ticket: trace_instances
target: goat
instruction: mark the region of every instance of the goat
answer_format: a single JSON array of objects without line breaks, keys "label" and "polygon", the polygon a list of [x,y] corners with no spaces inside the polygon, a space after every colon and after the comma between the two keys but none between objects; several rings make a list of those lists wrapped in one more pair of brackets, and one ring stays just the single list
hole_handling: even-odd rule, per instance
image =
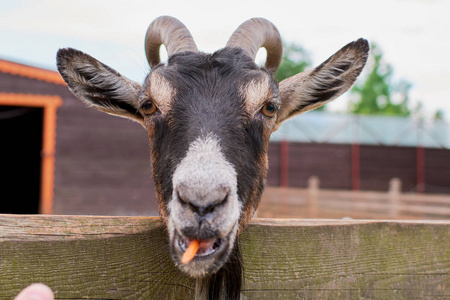
[{"label": "goat", "polygon": [[[263,192],[268,165],[267,149],[270,135],[288,118],[323,105],[339,96],[351,87],[366,63],[370,45],[363,38],[349,43],[316,68],[296,75],[277,83],[273,76],[282,59],[282,45],[279,32],[273,24],[265,19],[255,18],[242,23],[232,35],[224,48],[211,54],[199,52],[190,32],[180,21],[172,17],[162,16],[153,21],[147,30],[145,42],[146,56],[151,68],[142,85],[127,78],[87,54],[71,48],[60,49],[57,54],[57,67],[72,93],[84,102],[103,112],[131,119],[141,124],[148,132],[153,172],[160,215],[168,229],[170,254],[176,266],[190,276],[197,278],[196,297],[239,299],[242,277],[242,263],[236,239],[245,228],[257,208]],[[254,61],[259,47],[265,47],[267,51],[265,67],[258,67]],[[182,256],[194,241],[199,246],[192,260],[182,262]],[[160,63],[159,49],[165,44],[168,54],[168,63]]]}]

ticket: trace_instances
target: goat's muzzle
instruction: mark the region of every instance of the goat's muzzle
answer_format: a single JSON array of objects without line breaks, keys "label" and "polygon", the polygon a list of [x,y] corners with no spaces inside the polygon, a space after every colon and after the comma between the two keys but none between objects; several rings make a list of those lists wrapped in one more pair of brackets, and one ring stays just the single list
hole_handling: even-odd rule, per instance
[{"label": "goat's muzzle", "polygon": [[[176,168],[173,177],[173,193],[169,205],[168,227],[169,231],[171,253],[174,260],[183,271],[194,277],[201,277],[215,272],[225,263],[234,245],[241,213],[241,209],[237,192],[237,176],[233,167],[225,158],[221,152],[217,140],[211,137],[206,137],[193,142],[185,157]],[[193,240],[199,241],[199,248],[194,258],[185,264],[181,263],[181,257]]]}]

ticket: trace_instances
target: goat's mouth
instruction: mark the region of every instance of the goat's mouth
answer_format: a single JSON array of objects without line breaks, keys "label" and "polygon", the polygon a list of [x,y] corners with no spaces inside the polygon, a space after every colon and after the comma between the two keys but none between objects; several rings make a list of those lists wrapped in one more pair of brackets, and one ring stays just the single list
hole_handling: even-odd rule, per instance
[{"label": "goat's mouth", "polygon": [[198,249],[192,259],[184,263],[182,261],[182,257],[193,241],[195,239],[188,238],[179,233],[175,229],[175,235],[171,245],[172,258],[173,258],[177,266],[184,272],[193,277],[203,277],[215,272],[226,262],[231,251],[230,242],[233,243],[235,233],[232,231],[223,237],[219,237],[206,240],[198,240],[199,244]]},{"label": "goat's mouth", "polygon": [[[215,252],[221,248],[223,239],[221,238],[216,238],[218,239],[203,240],[205,241],[200,240],[198,250],[197,250],[193,259],[202,259],[209,256],[214,254]],[[190,245],[194,240],[192,239],[180,237],[178,241],[179,247],[184,254]]]}]

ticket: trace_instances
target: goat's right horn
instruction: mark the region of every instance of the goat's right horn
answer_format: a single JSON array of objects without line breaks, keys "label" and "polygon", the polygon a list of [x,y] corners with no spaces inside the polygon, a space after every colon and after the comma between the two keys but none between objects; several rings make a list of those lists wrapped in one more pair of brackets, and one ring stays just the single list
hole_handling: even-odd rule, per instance
[{"label": "goat's right horn", "polygon": [[156,19],[150,24],[146,34],[145,45],[146,56],[151,68],[154,67],[160,63],[159,49],[163,43],[166,47],[169,57],[177,52],[188,51],[198,52],[198,49],[191,34],[184,24],[177,19],[169,16],[161,16]]},{"label": "goat's right horn", "polygon": [[234,32],[227,43],[226,47],[238,47],[244,49],[251,58],[255,59],[258,50],[262,47],[266,48],[267,52],[267,56],[265,66],[270,72],[275,73],[281,61],[282,55],[282,44],[280,35],[276,27],[269,21],[263,18],[252,18],[241,24]]}]

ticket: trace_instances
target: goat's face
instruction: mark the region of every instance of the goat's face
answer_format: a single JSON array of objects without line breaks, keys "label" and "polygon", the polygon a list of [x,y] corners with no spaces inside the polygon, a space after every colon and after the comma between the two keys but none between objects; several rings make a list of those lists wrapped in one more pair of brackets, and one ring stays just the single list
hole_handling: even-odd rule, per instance
[{"label": "goat's face", "polygon": [[[61,49],[58,54],[58,69],[72,91],[77,97],[101,111],[130,118],[146,127],[150,141],[152,166],[160,212],[168,228],[172,258],[183,271],[194,277],[201,277],[215,272],[226,262],[234,246],[237,235],[245,227],[256,209],[262,194],[267,167],[267,151],[270,134],[288,117],[320,106],[337,97],[351,86],[365,64],[368,50],[367,42],[363,40],[350,43],[317,68],[294,76],[278,84],[274,80],[272,74],[279,63],[281,52],[267,59],[266,68],[260,68],[254,62],[255,51],[240,46],[234,33],[227,47],[213,54],[198,53],[195,44],[190,44],[180,51],[170,51],[180,45],[167,45],[165,36],[154,38],[155,30],[150,26],[146,42],[152,45],[152,39],[156,39],[157,49],[164,42],[169,52],[169,59],[166,65],[159,64],[159,57],[153,57],[154,47],[147,48],[147,53],[152,69],[142,86],[126,78],[88,55],[73,49]],[[200,247],[193,260],[181,264],[181,257],[192,240],[200,241]],[[278,38],[270,45],[264,44],[269,54],[281,46]],[[264,23],[272,30],[268,36],[272,39],[276,29]],[[177,29],[186,29],[176,20]],[[257,18],[256,22],[268,22]]]},{"label": "goat's face", "polygon": [[173,258],[178,262],[190,240],[201,240],[199,253],[191,263],[179,265],[190,274],[199,276],[214,271],[223,264],[232,249],[237,232],[246,225],[260,198],[267,167],[267,146],[275,121],[275,110],[280,104],[277,87],[270,74],[257,66],[241,49],[223,49],[211,55],[200,53],[185,53],[172,56],[166,66],[161,65],[155,68],[147,78],[140,105],[148,108],[149,115],[144,114],[144,124],[150,136],[153,173],[157,188],[161,215],[165,216],[169,231]]}]

